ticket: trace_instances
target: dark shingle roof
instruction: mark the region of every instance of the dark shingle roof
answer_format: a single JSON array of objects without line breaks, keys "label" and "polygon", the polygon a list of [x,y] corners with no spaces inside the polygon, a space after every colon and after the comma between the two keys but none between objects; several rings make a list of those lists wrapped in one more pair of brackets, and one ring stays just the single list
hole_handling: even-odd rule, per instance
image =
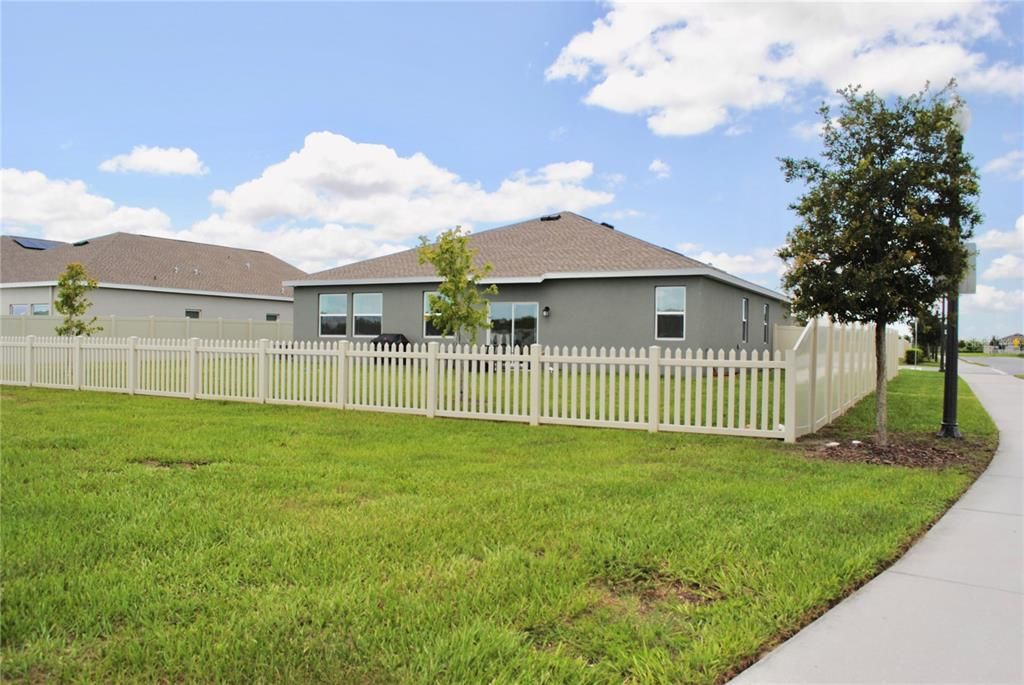
[{"label": "dark shingle roof", "polygon": [[[549,273],[618,272],[709,267],[703,263],[668,249],[647,242],[570,212],[561,212],[557,220],[535,219],[470,235],[470,247],[477,250],[476,263],[490,263],[493,267],[490,278],[538,277]],[[314,274],[304,280],[365,280],[405,277],[433,277],[435,273],[431,264],[418,264],[417,251],[414,249],[338,267]]]},{"label": "dark shingle roof", "polygon": [[87,240],[84,244],[64,244],[44,250],[27,249],[18,244],[12,236],[0,236],[0,283],[55,281],[69,262],[82,263],[88,274],[100,283],[270,296],[291,296],[291,288],[284,288],[281,282],[305,277],[306,273],[266,252],[125,233],[115,233]]}]

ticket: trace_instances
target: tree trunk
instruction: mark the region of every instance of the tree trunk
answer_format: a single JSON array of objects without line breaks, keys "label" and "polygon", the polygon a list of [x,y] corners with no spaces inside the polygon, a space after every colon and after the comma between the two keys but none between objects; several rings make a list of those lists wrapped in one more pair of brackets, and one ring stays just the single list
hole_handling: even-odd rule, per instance
[{"label": "tree trunk", "polygon": [[876,409],[875,416],[876,444],[884,447],[888,444],[887,421],[887,385],[886,370],[887,366],[886,343],[886,321],[877,321],[875,331],[876,379]]}]

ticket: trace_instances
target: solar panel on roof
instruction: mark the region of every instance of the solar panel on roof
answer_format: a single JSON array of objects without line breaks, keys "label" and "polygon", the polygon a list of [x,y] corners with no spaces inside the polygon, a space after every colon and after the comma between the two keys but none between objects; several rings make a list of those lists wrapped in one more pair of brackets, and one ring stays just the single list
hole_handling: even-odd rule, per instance
[{"label": "solar panel on roof", "polygon": [[14,238],[14,241],[23,247],[23,248],[37,250],[46,250],[57,246],[61,244],[60,242],[31,238]]}]

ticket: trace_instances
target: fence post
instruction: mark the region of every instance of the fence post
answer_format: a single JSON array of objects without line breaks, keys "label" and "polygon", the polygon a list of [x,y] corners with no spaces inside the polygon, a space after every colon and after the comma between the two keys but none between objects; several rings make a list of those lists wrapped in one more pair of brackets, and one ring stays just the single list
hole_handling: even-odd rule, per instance
[{"label": "fence post", "polygon": [[811,330],[809,370],[809,413],[810,431],[815,432],[818,428],[817,424],[816,405],[817,381],[818,343],[818,329],[819,321],[816,317],[811,323]]},{"label": "fence post", "polygon": [[835,348],[834,341],[834,331],[835,325],[833,320],[829,316],[828,323],[828,334],[826,346],[826,390],[825,413],[825,425],[829,424],[832,420],[833,404],[833,393],[834,357]]},{"label": "fence post", "polygon": [[540,343],[532,343],[530,350],[531,359],[530,366],[530,376],[531,380],[530,387],[530,425],[539,425],[540,412],[541,384],[543,378],[542,371],[542,349]]},{"label": "fence post", "polygon": [[258,345],[257,370],[258,374],[257,393],[257,398],[260,403],[265,403],[267,398],[268,384],[268,340],[264,338],[259,340]]},{"label": "fence post", "polygon": [[796,352],[790,348],[784,352],[785,370],[785,442],[792,443],[796,442],[797,400],[796,359]]},{"label": "fence post", "polygon": [[137,380],[137,350],[138,336],[132,336],[128,338],[127,375],[127,389],[129,394],[133,396],[136,392]]},{"label": "fence post", "polygon": [[34,383],[34,349],[35,335],[30,335],[26,338],[25,369],[25,376],[26,382],[29,387],[32,387]]},{"label": "fence post", "polygon": [[426,414],[428,418],[432,418],[436,416],[437,393],[437,373],[439,344],[436,342],[430,342],[427,346],[427,381]]},{"label": "fence post", "polygon": [[189,399],[196,399],[199,384],[198,349],[199,338],[189,338],[188,345],[188,391]]},{"label": "fence post", "polygon": [[80,390],[82,386],[82,336],[75,336],[73,340],[72,361],[72,381],[75,390]]},{"label": "fence post", "polygon": [[659,402],[660,370],[659,366],[661,350],[658,345],[649,346],[648,363],[648,432],[658,432],[659,426]]},{"label": "fence post", "polygon": [[345,339],[338,344],[339,356],[339,369],[338,378],[337,401],[340,409],[346,409],[348,400],[348,354],[350,342]]}]

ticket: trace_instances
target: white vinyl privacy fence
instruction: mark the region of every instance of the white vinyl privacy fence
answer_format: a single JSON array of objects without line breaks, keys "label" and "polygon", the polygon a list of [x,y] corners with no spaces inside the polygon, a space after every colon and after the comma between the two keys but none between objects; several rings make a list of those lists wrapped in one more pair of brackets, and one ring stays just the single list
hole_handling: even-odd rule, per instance
[{"label": "white vinyl privacy fence", "polygon": [[[810,323],[793,349],[775,354],[651,348],[636,350],[593,348],[503,348],[431,344],[375,348],[370,343],[269,341],[205,341],[197,339],[0,337],[0,380],[3,384],[117,392],[174,397],[307,405],[447,417],[618,428],[726,434],[793,440],[832,421],[873,388],[874,362],[872,328]],[[896,372],[894,353],[889,376]]]}]

